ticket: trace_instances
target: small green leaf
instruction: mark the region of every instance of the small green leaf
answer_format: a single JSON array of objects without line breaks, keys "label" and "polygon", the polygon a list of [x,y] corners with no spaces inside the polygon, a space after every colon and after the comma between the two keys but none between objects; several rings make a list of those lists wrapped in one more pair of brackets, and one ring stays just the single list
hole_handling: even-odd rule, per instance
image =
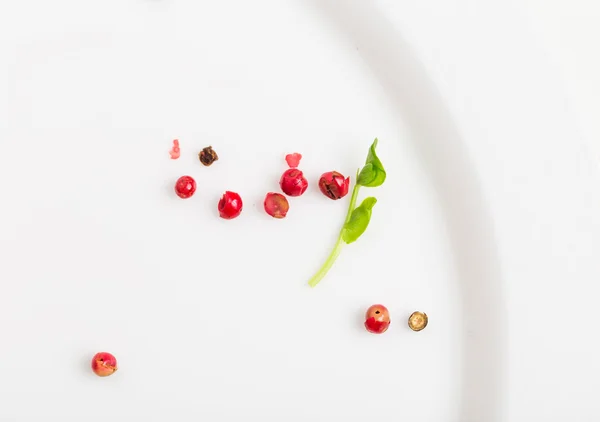
[{"label": "small green leaf", "polygon": [[385,171],[383,171],[375,167],[372,163],[367,163],[361,170],[358,176],[357,183],[362,186],[369,187],[376,187],[381,185],[385,182],[386,175]]},{"label": "small green leaf", "polygon": [[376,137],[369,150],[365,165],[361,170],[358,177],[357,182],[359,184],[366,187],[376,187],[382,185],[386,178],[386,173],[383,166],[376,153],[376,148],[378,141]]},{"label": "small green leaf", "polygon": [[378,200],[373,197],[369,197],[364,199],[360,206],[354,209],[349,220],[344,226],[342,232],[342,238],[345,243],[349,244],[357,240],[365,231],[370,221],[371,217],[372,209]]}]

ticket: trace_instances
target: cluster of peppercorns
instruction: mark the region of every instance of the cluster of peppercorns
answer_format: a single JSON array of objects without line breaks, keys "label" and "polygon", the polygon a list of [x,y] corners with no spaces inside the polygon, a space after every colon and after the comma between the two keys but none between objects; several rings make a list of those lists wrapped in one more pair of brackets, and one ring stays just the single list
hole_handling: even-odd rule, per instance
[{"label": "cluster of peppercorns", "polygon": [[[384,305],[376,304],[368,308],[366,312],[364,325],[367,330],[368,331],[375,334],[382,334],[387,330],[391,322],[389,310]],[[416,311],[408,317],[408,325],[411,330],[416,331],[421,331],[428,325],[428,316],[424,312]]]},{"label": "cluster of peppercorns", "polygon": [[[231,219],[235,218],[241,214],[243,206],[242,200],[239,194],[235,192],[226,191],[218,202],[218,207],[219,215],[225,219]],[[197,187],[195,179],[188,175],[184,175],[177,180],[174,187],[176,195],[183,199],[187,199],[193,196]],[[217,154],[213,149],[211,145],[202,149],[198,154],[199,160],[204,166],[209,166],[219,159]],[[170,154],[172,159],[177,159],[180,155],[180,149],[178,140],[174,140]]]},{"label": "cluster of peppercorns", "polygon": [[[297,168],[302,157],[300,153],[292,153],[285,157],[287,163],[290,168],[283,173],[279,182],[282,192],[291,197],[301,196],[308,189],[308,182],[302,171]],[[333,200],[339,199],[348,194],[350,180],[337,171],[332,171],[321,174],[318,185],[324,195]],[[220,199],[217,205],[220,217],[226,219],[232,219],[237,217],[242,213],[243,203],[241,196],[237,192],[226,191]],[[268,192],[265,197],[263,205],[266,213],[275,218],[285,218],[289,210],[289,202],[284,195],[274,192]],[[190,198],[196,192],[196,183],[193,177],[184,174],[175,182],[175,192],[182,199]],[[218,160],[218,156],[211,146],[202,149],[199,154],[199,160],[205,166],[209,166]],[[178,140],[174,140],[170,153],[172,160],[180,157],[180,149]]]},{"label": "cluster of peppercorns", "polygon": [[[289,167],[282,175],[279,182],[281,190],[288,196],[295,197],[300,196],[308,189],[308,181],[304,176],[302,171],[297,168],[302,157],[299,153],[287,154],[285,159]],[[321,174],[318,185],[323,194],[332,200],[336,200],[341,198],[348,194],[350,180],[337,171],[332,171]],[[264,202],[264,210],[271,216],[275,218],[284,218],[289,210],[289,204],[285,196],[278,193],[270,192],[266,194]]]},{"label": "cluster of peppercorns", "polygon": [[[355,194],[353,194],[348,216],[340,235],[336,248],[340,246],[342,240],[349,244],[355,241],[365,230],[369,220],[371,209],[376,202],[376,198],[367,198],[360,207],[355,208]],[[302,155],[297,152],[284,157],[289,167],[282,175],[279,182],[281,190],[285,195],[293,197],[301,196],[308,189],[308,181],[298,168]],[[373,187],[381,185],[385,179],[385,171],[375,152],[377,138],[371,147],[365,167],[358,176],[354,188],[356,192],[360,186]],[[322,173],[318,183],[320,191],[330,199],[337,200],[347,195],[349,190],[350,180],[337,171]],[[384,305],[378,304],[367,308],[364,325],[370,333],[381,334],[387,330],[391,322],[389,311]],[[218,203],[219,215],[225,219],[233,219],[240,215],[243,207],[242,199],[238,193],[226,191]],[[285,196],[274,192],[268,192],[264,201],[264,209],[273,218],[284,218],[289,210],[289,204]],[[95,374],[101,377],[112,375],[117,369],[117,360],[111,353],[99,352],[92,358],[91,367]],[[187,175],[179,178],[175,184],[175,192],[182,199],[190,198],[196,192],[196,182],[192,177]],[[408,319],[408,326],[414,331],[421,331],[428,325],[428,318],[425,313],[417,311],[412,313]],[[199,161],[205,166],[209,166],[219,159],[217,154],[210,145],[198,153]],[[330,258],[309,284],[313,287],[323,277],[337,256],[336,252]],[[180,157],[179,140],[174,140],[170,155],[173,160]],[[348,222],[352,223],[350,230],[348,226]]]}]

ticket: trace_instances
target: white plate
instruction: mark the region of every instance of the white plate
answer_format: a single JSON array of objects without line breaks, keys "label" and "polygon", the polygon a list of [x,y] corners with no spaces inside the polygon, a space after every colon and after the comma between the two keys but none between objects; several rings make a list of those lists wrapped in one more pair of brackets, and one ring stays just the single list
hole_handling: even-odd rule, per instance
[{"label": "white plate", "polygon": [[[600,274],[593,252],[599,247],[597,180],[560,105],[556,86],[510,8],[466,1],[407,4],[318,1],[108,1],[96,4],[63,0],[17,2],[0,8],[3,45],[0,111],[0,187],[5,197],[0,219],[2,356],[2,420],[32,421],[58,417],[64,420],[212,420],[316,421],[396,418],[426,421],[567,420],[593,420],[600,410],[592,395],[598,379],[597,343],[584,340],[586,321],[598,320],[591,287]],[[346,201],[330,202],[315,189],[320,172],[336,169],[353,176],[375,135],[389,177],[383,187],[361,192],[379,198],[370,227],[357,243],[346,247],[328,277],[314,290],[305,285],[331,248],[344,216]],[[312,184],[308,193],[293,200],[286,220],[272,220],[261,209],[263,194],[276,189],[286,152],[303,152],[302,168]],[[382,337],[365,333],[360,319],[366,307],[380,301],[391,309],[393,325]],[[218,218],[215,203],[224,190],[238,190],[246,202],[242,216],[230,222]],[[112,377],[100,380],[88,368],[92,354],[103,349],[117,355],[121,369]],[[200,185],[194,198],[182,202],[172,192],[174,181],[182,174],[192,174]],[[404,321],[417,308],[430,314],[430,326],[420,334],[409,331]],[[209,169],[198,164],[196,153],[206,145],[214,145],[221,159]],[[171,139],[181,140],[182,158],[168,160]]]}]

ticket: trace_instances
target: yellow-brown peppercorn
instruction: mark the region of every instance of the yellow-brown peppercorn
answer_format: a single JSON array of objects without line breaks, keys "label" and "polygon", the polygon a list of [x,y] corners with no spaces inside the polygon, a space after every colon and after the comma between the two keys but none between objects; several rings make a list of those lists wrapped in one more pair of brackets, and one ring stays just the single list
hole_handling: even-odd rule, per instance
[{"label": "yellow-brown peppercorn", "polygon": [[428,317],[424,312],[414,311],[410,316],[408,320],[408,326],[414,331],[421,331],[427,326],[428,322]]}]

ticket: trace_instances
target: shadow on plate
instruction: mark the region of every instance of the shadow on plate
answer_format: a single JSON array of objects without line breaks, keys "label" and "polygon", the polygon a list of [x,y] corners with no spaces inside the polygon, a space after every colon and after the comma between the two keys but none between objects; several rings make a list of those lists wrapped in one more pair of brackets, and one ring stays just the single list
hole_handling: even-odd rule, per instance
[{"label": "shadow on plate", "polygon": [[413,136],[415,150],[432,182],[443,210],[460,284],[464,330],[462,387],[459,420],[463,422],[498,421],[503,419],[503,410],[506,404],[505,379],[507,355],[506,322],[503,317],[504,305],[500,268],[494,237],[491,215],[486,205],[476,172],[457,127],[424,67],[398,31],[372,3],[359,0],[340,2],[333,0],[312,0],[313,7],[332,21],[359,51],[375,77],[385,89],[393,105],[406,123]]}]

